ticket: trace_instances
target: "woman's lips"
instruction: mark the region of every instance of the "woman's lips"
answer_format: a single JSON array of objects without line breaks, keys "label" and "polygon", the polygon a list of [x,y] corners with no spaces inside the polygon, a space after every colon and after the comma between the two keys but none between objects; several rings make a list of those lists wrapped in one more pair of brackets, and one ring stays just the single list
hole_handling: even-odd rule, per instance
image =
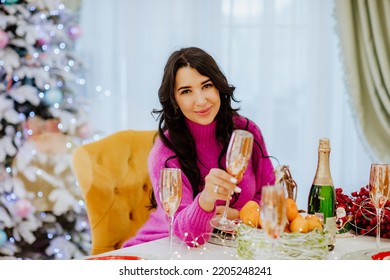
[{"label": "woman's lips", "polygon": [[200,115],[204,116],[202,115],[206,115],[210,112],[211,112],[212,107],[207,108],[202,110],[195,111],[196,114]]}]

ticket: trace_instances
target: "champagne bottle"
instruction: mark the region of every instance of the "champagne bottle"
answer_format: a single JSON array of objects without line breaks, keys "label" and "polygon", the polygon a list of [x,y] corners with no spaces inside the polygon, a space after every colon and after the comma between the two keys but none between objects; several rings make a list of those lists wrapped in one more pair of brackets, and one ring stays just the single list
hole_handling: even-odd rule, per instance
[{"label": "champagne bottle", "polygon": [[336,197],[334,186],[330,171],[330,164],[329,160],[330,154],[330,141],[326,138],[319,139],[318,154],[318,160],[316,173],[309,193],[308,202],[308,214],[314,214],[321,217],[323,221],[328,244],[328,248],[330,251],[334,249],[335,245],[336,223],[335,211]]},{"label": "champagne bottle", "polygon": [[326,224],[327,218],[335,217],[335,209],[336,197],[333,182],[330,171],[330,165],[329,161],[330,153],[330,142],[328,138],[323,138],[319,140],[318,155],[318,160],[316,173],[309,193],[308,202],[308,214],[318,214],[323,217],[324,224],[325,222]]}]

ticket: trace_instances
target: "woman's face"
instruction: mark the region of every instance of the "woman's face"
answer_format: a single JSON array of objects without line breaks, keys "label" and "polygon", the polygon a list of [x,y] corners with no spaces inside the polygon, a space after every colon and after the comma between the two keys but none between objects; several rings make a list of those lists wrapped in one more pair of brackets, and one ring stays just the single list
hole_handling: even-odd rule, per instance
[{"label": "woman's face", "polygon": [[174,93],[175,99],[180,109],[186,118],[198,124],[207,125],[213,122],[221,106],[221,102],[219,92],[212,82],[209,78],[200,74],[196,69],[189,67],[182,67],[177,71],[175,79]]}]

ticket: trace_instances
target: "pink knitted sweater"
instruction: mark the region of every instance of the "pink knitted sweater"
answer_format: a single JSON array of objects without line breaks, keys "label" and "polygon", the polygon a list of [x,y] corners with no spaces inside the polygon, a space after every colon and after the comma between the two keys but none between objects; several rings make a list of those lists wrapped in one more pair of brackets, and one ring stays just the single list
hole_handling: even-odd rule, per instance
[{"label": "pink knitted sweater", "polygon": [[[194,198],[192,188],[185,174],[183,174],[183,190],[181,203],[175,215],[173,229],[173,234],[188,245],[193,246],[204,243],[209,237],[212,230],[210,223],[211,218],[215,215],[215,207],[213,212],[206,212],[200,207],[198,202],[199,194]],[[168,219],[160,204],[158,193],[158,185],[160,170],[165,167],[165,162],[167,158],[172,156],[173,152],[166,147],[159,138],[153,147],[148,160],[150,176],[158,206],[156,210],[152,212],[149,219],[138,232],[135,236],[126,241],[123,247],[126,247],[162,238],[168,236]],[[275,179],[272,164],[269,158],[264,158],[258,145],[254,144],[251,162],[249,164],[242,180],[239,184],[242,190],[237,199],[231,201],[230,207],[240,210],[247,201],[252,200],[260,201],[262,186],[269,184],[273,184]],[[211,168],[218,168],[218,156],[222,148],[215,138],[216,121],[208,125],[200,125],[187,120],[187,125],[195,140],[198,159],[198,165],[202,178],[206,176]],[[255,123],[240,116],[234,119],[236,127],[243,128],[253,133],[255,141],[260,145],[264,156],[268,155],[262,135]],[[168,161],[168,167],[173,167],[180,168],[179,161],[175,158]],[[224,201],[218,201],[217,205],[224,204]],[[198,187],[202,191],[203,185]]]}]

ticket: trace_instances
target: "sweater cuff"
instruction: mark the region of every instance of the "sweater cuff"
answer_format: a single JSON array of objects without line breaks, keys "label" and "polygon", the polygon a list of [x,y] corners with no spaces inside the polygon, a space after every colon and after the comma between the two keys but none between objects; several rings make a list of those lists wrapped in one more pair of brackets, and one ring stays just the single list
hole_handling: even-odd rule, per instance
[{"label": "sweater cuff", "polygon": [[200,193],[195,197],[196,204],[196,208],[195,206],[193,210],[194,212],[194,216],[193,216],[197,222],[201,224],[210,222],[211,218],[213,218],[216,213],[216,207],[214,204],[214,208],[213,210],[209,212],[204,210],[200,205],[199,203]]},{"label": "sweater cuff", "polygon": [[[208,212],[202,209],[199,204],[199,199],[200,193],[195,198],[192,208],[190,211],[193,215],[189,215],[189,219],[188,224],[193,225],[192,232],[192,236],[188,236],[188,239],[186,241],[187,245],[192,246],[197,246],[202,244],[206,242],[210,237],[213,230],[212,226],[210,224],[210,220],[215,216],[216,210],[215,206],[212,212]],[[196,236],[196,242],[194,242],[193,236]]]}]

